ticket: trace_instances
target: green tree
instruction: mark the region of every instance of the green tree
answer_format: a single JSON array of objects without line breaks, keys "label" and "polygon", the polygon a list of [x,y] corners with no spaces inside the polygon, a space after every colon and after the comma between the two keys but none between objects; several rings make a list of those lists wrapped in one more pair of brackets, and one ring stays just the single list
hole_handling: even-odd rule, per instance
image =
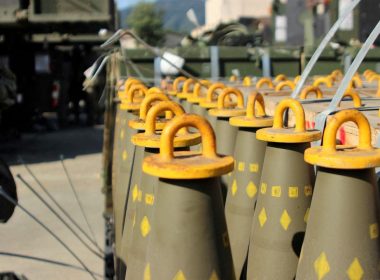
[{"label": "green tree", "polygon": [[163,17],[163,12],[157,9],[155,3],[149,3],[143,2],[136,5],[129,16],[127,18],[127,25],[131,28],[145,41],[149,44],[156,46],[161,44],[164,40]]}]

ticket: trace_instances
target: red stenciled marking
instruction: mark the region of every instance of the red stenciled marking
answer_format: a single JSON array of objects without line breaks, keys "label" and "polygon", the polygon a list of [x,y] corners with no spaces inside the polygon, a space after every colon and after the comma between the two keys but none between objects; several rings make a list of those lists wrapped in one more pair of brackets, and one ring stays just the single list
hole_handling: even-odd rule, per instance
[{"label": "red stenciled marking", "polygon": [[341,142],[341,143],[343,146],[346,142],[346,133],[343,127],[342,126],[339,130],[339,138]]},{"label": "red stenciled marking", "polygon": [[315,127],[315,122],[313,121],[306,121],[305,124],[307,129],[314,129]]}]

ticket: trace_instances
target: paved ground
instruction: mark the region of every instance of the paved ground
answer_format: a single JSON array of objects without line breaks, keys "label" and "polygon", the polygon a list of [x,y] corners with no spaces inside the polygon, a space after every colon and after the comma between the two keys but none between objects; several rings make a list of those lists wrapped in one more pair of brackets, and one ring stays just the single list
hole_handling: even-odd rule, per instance
[{"label": "paved ground", "polygon": [[[4,158],[10,163],[13,175],[20,174],[37,189],[39,189],[37,185],[28,174],[23,166],[18,163],[17,159],[20,155],[40,180],[53,195],[78,222],[87,230],[85,223],[63,171],[59,158],[61,153],[66,157],[65,162],[79,195],[89,219],[90,224],[95,232],[97,241],[103,247],[104,228],[102,215],[103,209],[103,196],[101,192],[101,160],[102,128],[74,128],[55,132],[32,135],[33,134],[24,135],[21,140],[0,145],[0,156]],[[9,252],[47,258],[78,265],[75,259],[52,237],[37,224],[23,213],[20,209],[16,209],[15,214],[7,224],[0,224],[0,252]],[[45,206],[17,179],[19,202],[31,211],[66,242],[80,257],[90,269],[98,273],[103,274],[103,262],[85,248]],[[28,279],[92,279],[84,272],[68,268],[16,258],[5,257],[0,254],[0,271],[15,271],[20,274],[24,274]]]}]

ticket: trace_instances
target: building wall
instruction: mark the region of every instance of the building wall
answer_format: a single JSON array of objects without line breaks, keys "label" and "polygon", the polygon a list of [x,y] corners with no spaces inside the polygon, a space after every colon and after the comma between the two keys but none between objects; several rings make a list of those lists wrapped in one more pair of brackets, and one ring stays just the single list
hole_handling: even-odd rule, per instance
[{"label": "building wall", "polygon": [[270,7],[273,0],[206,0],[206,25],[215,25],[219,23],[223,23],[238,19],[241,17],[257,17],[255,18],[270,17]]}]

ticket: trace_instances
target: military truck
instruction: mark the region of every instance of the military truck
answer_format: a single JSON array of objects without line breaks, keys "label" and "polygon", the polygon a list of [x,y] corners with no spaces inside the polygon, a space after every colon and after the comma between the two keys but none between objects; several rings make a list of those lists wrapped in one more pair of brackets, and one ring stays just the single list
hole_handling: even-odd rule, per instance
[{"label": "military truck", "polygon": [[[17,87],[15,98],[16,103],[10,111],[11,116],[3,119],[3,125],[7,128],[28,129],[32,127],[37,128],[43,126],[54,129],[57,125],[49,125],[43,116],[49,116],[52,112],[58,116],[60,126],[68,123],[69,109],[74,112],[75,119],[79,117],[81,101],[90,106],[84,106],[91,116],[91,104],[95,103],[82,91],[83,71],[92,64],[98,55],[97,47],[114,31],[116,26],[115,5],[113,0],[0,0],[0,65],[15,74]],[[90,117],[86,120],[90,125],[94,120]]]}]

